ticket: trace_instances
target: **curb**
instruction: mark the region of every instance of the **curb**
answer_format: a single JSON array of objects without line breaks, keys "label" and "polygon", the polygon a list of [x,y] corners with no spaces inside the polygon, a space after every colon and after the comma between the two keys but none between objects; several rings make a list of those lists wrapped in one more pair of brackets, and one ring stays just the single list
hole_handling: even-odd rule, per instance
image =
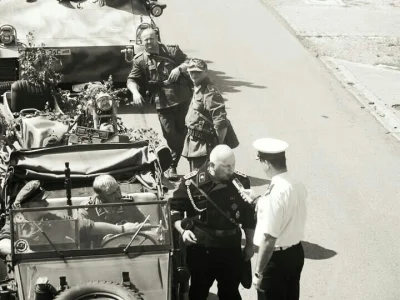
[{"label": "curb", "polygon": [[346,90],[350,92],[359,103],[362,104],[362,108],[368,111],[375,119],[381,123],[381,125],[387,129],[387,134],[391,135],[399,141],[400,141],[400,118],[387,107],[383,101],[376,96],[365,86],[358,82],[354,75],[342,65],[334,60],[336,59],[329,57],[319,57],[324,64],[337,79]]},{"label": "curb", "polygon": [[[295,37],[296,37],[306,50],[320,62],[322,67],[326,68],[330,76],[335,79],[343,87],[345,91],[351,94],[362,106],[366,110],[387,130],[387,134],[389,134],[400,142],[400,119],[376,96],[364,86],[358,82],[354,75],[343,66],[335,62],[334,58],[328,57],[319,57],[317,50],[313,50],[306,46],[302,40],[305,36],[295,29],[285,17],[273,6],[265,0],[260,0],[261,3],[266,6],[275,18]],[[375,103],[372,105],[368,103]]]}]

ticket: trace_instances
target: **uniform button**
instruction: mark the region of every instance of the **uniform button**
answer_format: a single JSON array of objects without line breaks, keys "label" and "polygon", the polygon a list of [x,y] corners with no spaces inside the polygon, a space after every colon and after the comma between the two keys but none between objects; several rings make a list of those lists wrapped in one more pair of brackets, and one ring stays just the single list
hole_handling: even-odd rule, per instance
[{"label": "uniform button", "polygon": [[210,251],[206,250],[206,254],[209,254],[209,252]]}]

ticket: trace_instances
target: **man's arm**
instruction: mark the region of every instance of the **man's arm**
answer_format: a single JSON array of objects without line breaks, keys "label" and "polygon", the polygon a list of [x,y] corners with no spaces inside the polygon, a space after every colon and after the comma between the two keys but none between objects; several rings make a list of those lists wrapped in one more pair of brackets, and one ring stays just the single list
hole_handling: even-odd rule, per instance
[{"label": "man's arm", "polygon": [[275,248],[276,238],[268,234],[264,234],[262,240],[261,240],[258,253],[259,253],[255,269],[255,273],[262,274],[266,267],[273,253]]},{"label": "man's arm", "polygon": [[128,75],[127,82],[127,87],[130,91],[132,94],[132,96],[134,104],[141,106],[143,104],[144,100],[141,94],[140,93],[140,85],[139,83],[144,81],[145,79],[145,75],[139,63],[134,59],[132,64],[132,68],[130,74]]},{"label": "man's arm", "polygon": [[9,238],[5,238],[1,240],[0,241],[0,254],[3,255],[7,255],[11,254],[11,240]]},{"label": "man's arm", "polygon": [[[242,198],[242,204],[244,212],[242,221],[241,221],[246,240],[245,248],[244,250],[246,260],[251,259],[254,254],[254,245],[253,241],[255,229],[256,224],[255,211],[254,207],[248,203]],[[248,177],[238,176],[238,178],[241,182],[244,188],[250,188],[250,181]]]},{"label": "man's arm", "polygon": [[220,144],[224,142],[227,131],[228,123],[224,100],[220,93],[216,90],[212,90],[207,94],[204,95],[205,99],[205,106],[209,113],[213,122],[213,125]]},{"label": "man's arm", "polygon": [[0,254],[5,255],[11,254],[11,237],[10,226],[10,222],[8,219],[5,224],[1,230],[0,231]]},{"label": "man's arm", "polygon": [[184,213],[188,211],[189,195],[188,197],[187,188],[185,184],[186,180],[185,177],[181,182],[177,190],[173,194],[171,198],[170,206],[171,210],[171,221],[175,228],[186,244],[192,244],[196,243],[196,238],[194,234],[191,230],[181,227],[181,222],[184,217]]}]

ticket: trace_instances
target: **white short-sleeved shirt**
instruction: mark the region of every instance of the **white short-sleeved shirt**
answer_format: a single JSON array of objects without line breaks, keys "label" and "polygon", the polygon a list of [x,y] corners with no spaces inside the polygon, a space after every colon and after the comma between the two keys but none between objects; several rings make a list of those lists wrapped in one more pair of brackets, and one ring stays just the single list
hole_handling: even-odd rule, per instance
[{"label": "white short-sleeved shirt", "polygon": [[303,184],[292,178],[288,171],[272,177],[270,186],[265,195],[258,200],[257,207],[257,223],[253,241],[255,245],[259,246],[266,233],[277,238],[276,247],[285,247],[294,245],[300,242],[304,237],[304,233],[307,211],[306,202],[307,192]]}]

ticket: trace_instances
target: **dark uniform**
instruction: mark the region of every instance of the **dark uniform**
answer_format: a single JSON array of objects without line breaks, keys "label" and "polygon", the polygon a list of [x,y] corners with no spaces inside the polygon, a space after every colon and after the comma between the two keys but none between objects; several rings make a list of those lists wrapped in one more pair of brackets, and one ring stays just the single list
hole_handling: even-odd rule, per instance
[{"label": "dark uniform", "polygon": [[[171,198],[171,217],[172,223],[183,219],[183,213],[187,212],[187,217],[194,221],[193,233],[197,236],[197,243],[187,247],[187,264],[191,274],[191,284],[189,294],[190,300],[206,300],[214,280],[218,281],[218,296],[220,300],[234,300],[241,299],[239,288],[243,259],[241,255],[241,230],[221,214],[199,191],[189,180],[193,180],[225,213],[230,218],[241,224],[244,229],[255,229],[255,212],[251,205],[245,202],[241,197],[231,181],[216,184],[212,179],[207,169],[208,162],[198,170],[186,175],[180,185]],[[246,189],[250,187],[250,182],[246,175],[236,171],[232,178],[238,178]]]},{"label": "dark uniform", "polygon": [[184,137],[185,137],[185,126],[184,122],[188,106],[190,103],[192,92],[190,79],[181,74],[177,82],[163,85],[163,81],[167,80],[172,70],[177,67],[185,61],[187,57],[176,44],[173,46],[160,44],[160,50],[159,54],[151,54],[145,51],[140,52],[134,57],[132,69],[128,77],[128,82],[133,81],[140,86],[140,91],[143,96],[149,96],[151,101],[155,103],[164,137],[172,151],[173,161],[171,167],[176,168],[181,155]]},{"label": "dark uniform", "polygon": [[225,108],[224,100],[216,88],[211,82],[210,79],[205,79],[199,86],[195,88],[192,100],[185,121],[188,132],[185,139],[183,148],[182,155],[188,159],[190,164],[190,171],[196,170],[205,163],[211,151],[219,142],[215,130],[227,128],[228,124],[227,116]]},{"label": "dark uniform", "polygon": [[[128,222],[142,222],[146,219],[144,216],[136,206],[127,206],[123,207],[122,206],[106,208],[102,207],[88,207],[79,209],[78,214],[79,219],[88,219],[94,222],[102,222],[121,225]],[[97,197],[93,196],[88,200],[86,200],[81,203],[81,205],[99,205],[104,204]]]},{"label": "dark uniform", "polygon": [[[124,207],[120,206],[106,208],[102,207],[92,207],[80,208],[78,211],[78,218],[81,220],[89,220],[91,223],[96,222],[103,222],[112,224],[117,225],[123,225],[124,223],[131,222],[133,223],[138,222],[143,222],[145,219],[145,217],[136,206],[126,206]],[[93,243],[93,247],[99,247],[104,236],[96,236],[92,235],[86,237],[89,243],[89,238]],[[97,205],[104,204],[97,197],[93,196],[88,200],[86,200],[81,203],[81,205]]]}]

